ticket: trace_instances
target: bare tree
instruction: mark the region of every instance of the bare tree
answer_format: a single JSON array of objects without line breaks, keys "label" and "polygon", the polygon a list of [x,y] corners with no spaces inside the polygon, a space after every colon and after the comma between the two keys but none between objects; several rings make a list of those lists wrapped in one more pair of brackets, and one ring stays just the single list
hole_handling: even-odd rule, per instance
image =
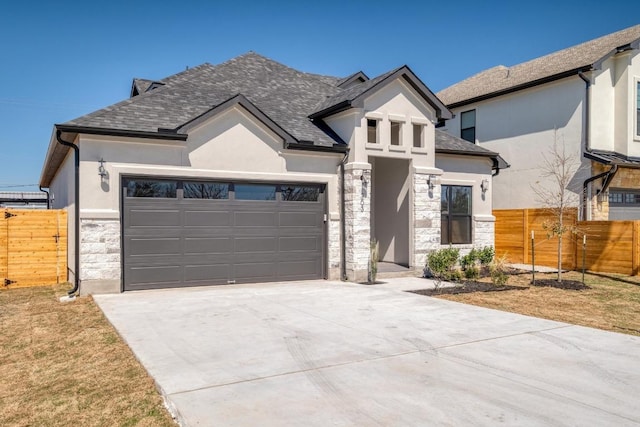
[{"label": "bare tree", "polygon": [[579,167],[579,162],[577,156],[567,151],[563,138],[559,143],[558,139],[557,130],[554,129],[554,142],[547,152],[542,154],[542,163],[540,167],[540,177],[547,178],[548,184],[544,185],[538,181],[532,188],[540,202],[552,213],[553,221],[544,222],[543,226],[547,232],[549,238],[557,236],[558,240],[557,247],[558,266],[557,281],[562,283],[562,247],[564,234],[568,231],[575,231],[571,225],[567,225],[565,220],[570,210],[576,206],[578,201],[578,195],[567,188]]}]

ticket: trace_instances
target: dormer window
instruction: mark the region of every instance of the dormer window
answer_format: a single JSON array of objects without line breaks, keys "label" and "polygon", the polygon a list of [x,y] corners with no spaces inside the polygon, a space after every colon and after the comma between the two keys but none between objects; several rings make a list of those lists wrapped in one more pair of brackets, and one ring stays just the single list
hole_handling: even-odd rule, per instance
[{"label": "dormer window", "polygon": [[390,140],[390,144],[394,146],[398,146],[402,145],[402,123],[400,122],[394,121],[390,121],[390,133],[391,131]]},{"label": "dormer window", "polygon": [[379,125],[378,120],[372,119],[367,119],[367,142],[373,144],[379,143],[378,142],[378,138],[379,128],[378,130]]}]

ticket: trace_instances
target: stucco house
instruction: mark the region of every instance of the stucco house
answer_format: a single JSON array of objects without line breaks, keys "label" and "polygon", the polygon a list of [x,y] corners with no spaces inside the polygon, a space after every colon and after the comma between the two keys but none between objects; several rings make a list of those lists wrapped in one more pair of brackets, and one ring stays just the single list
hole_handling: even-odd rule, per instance
[{"label": "stucco house", "polygon": [[371,238],[380,242],[380,260],[422,270],[428,251],[452,244],[464,249],[494,244],[491,177],[505,164],[496,153],[434,129],[436,122],[452,118],[449,110],[406,65],[371,79],[360,71],[344,79],[302,72],[251,52],[217,65],[206,63],[160,80],[134,79],[129,99],[54,127],[40,181],[53,195],[53,208],[68,208],[71,277],[84,293],[198,285],[328,278],[361,281],[367,277]]},{"label": "stucco house", "polygon": [[547,152],[555,141],[566,146],[567,151],[578,159],[580,166],[569,187],[575,194],[575,203],[584,219],[603,220],[612,219],[640,219],[640,24],[530,61],[509,67],[500,65],[482,72],[440,91],[437,95],[456,116],[440,125],[440,129],[507,157],[512,167],[494,179],[493,206],[497,209],[515,209],[541,207],[541,201],[536,199],[532,186],[554,186],[551,182],[540,175],[541,153]]}]

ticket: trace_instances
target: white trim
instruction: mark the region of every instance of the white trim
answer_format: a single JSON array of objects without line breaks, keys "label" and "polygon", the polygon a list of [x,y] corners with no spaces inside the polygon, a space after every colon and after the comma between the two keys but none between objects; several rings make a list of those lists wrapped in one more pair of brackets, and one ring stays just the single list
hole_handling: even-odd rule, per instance
[{"label": "white trim", "polygon": [[443,170],[441,169],[428,167],[414,166],[413,167],[413,173],[415,174],[430,175],[441,175],[443,174]]},{"label": "white trim", "polygon": [[388,119],[389,121],[405,123],[407,120],[406,116],[395,114],[388,113]]},{"label": "white trim", "polygon": [[632,111],[633,129],[633,140],[640,143],[640,128],[638,128],[638,109],[640,106],[638,105],[639,101],[638,100],[640,96],[640,90],[638,90],[640,83],[640,77],[636,76],[634,78],[634,88],[633,107]]},{"label": "white trim", "polygon": [[372,165],[370,163],[360,162],[353,162],[345,164],[345,170],[370,170],[372,169]]},{"label": "white trim", "polygon": [[427,126],[428,124],[432,122],[428,119],[421,117],[419,117],[411,116],[411,120],[410,120],[412,124],[418,124]]},{"label": "white trim", "polygon": [[376,111],[372,111],[370,112],[366,112],[364,116],[367,119],[373,120],[377,120],[379,121],[384,119],[384,114],[381,112]]},{"label": "white trim", "polygon": [[381,144],[377,143],[372,143],[367,142],[365,143],[365,147],[366,149],[382,151],[384,150],[384,148]]},{"label": "white trim", "polygon": [[487,215],[477,214],[475,215],[473,215],[473,220],[477,222],[495,222],[496,220],[495,216],[491,215]]},{"label": "white trim", "polygon": [[390,152],[406,152],[406,148],[402,145],[389,145],[388,148]]},{"label": "white trim", "polygon": [[411,149],[411,153],[420,154],[428,154],[429,150],[427,148],[423,147],[412,147]]}]

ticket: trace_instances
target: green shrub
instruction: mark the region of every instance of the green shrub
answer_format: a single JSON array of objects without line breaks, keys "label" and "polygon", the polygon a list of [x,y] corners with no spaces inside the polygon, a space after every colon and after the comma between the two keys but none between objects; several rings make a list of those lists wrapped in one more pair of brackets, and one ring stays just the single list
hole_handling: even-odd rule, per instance
[{"label": "green shrub", "polygon": [[462,278],[462,274],[459,270],[455,268],[459,258],[459,249],[449,248],[445,248],[429,253],[427,257],[427,269],[430,271],[438,287],[442,280],[451,281],[458,281]]},{"label": "green shrub", "polygon": [[490,246],[487,246],[477,251],[477,256],[482,266],[489,266],[494,259],[495,253],[494,248]]},{"label": "green shrub", "polygon": [[479,258],[479,251],[474,248],[466,255],[464,256],[460,259],[460,264],[462,268],[465,272],[468,268],[473,267],[475,266],[476,262]]},{"label": "green shrub", "polygon": [[464,274],[465,278],[470,279],[478,279],[480,275],[480,271],[477,266],[473,265],[471,265],[464,269]]}]

